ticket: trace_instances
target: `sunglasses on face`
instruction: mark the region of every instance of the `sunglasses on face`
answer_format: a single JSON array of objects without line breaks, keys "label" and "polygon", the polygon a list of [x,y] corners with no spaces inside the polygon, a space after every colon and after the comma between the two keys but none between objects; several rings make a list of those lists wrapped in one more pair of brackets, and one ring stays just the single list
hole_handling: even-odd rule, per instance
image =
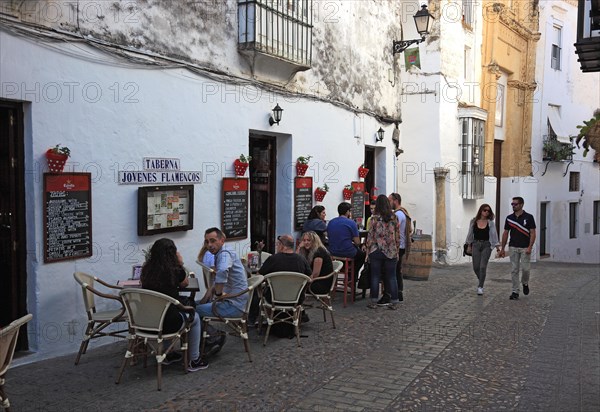
[{"label": "sunglasses on face", "polygon": [[490,209],[485,209],[483,210],[482,211],[482,212],[486,212],[489,213],[490,211]]},{"label": "sunglasses on face", "polygon": [[511,203],[511,206],[515,206],[519,205],[519,203]]}]

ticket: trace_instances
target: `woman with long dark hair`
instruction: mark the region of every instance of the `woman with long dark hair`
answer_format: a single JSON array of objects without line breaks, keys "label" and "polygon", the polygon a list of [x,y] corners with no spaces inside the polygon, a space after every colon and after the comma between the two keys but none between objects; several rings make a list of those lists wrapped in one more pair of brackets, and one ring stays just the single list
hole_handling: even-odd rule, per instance
[{"label": "woman with long dark hair", "polygon": [[500,246],[497,232],[494,220],[494,214],[489,204],[482,204],[479,209],[475,217],[470,221],[468,234],[465,243],[471,246],[472,252],[472,259],[473,269],[478,279],[477,295],[483,295],[484,291],[484,284],[486,276],[487,268],[491,253],[494,248],[499,252]]},{"label": "woman with long dark hair", "polygon": [[374,214],[371,220],[371,224],[367,238],[367,250],[371,274],[370,294],[371,302],[366,306],[372,309],[377,307],[380,277],[383,269],[384,283],[385,289],[391,296],[391,303],[382,303],[381,306],[387,306],[391,309],[396,309],[399,302],[398,293],[398,286],[395,273],[398,257],[400,233],[400,227],[399,222],[396,216],[393,212],[388,197],[382,194],[377,197]]},{"label": "woman with long dark hair", "polygon": [[[167,238],[161,238],[154,243],[150,250],[150,255],[142,269],[141,280],[142,288],[159,292],[179,300],[179,287],[186,287],[189,281],[183,265],[183,261],[173,241]],[[192,372],[205,368],[207,365],[201,358],[199,350],[200,346],[200,318],[196,312],[188,336],[188,343],[190,358],[188,370]],[[183,323],[185,314],[180,312],[176,307],[171,305],[166,313],[163,328],[165,333],[177,332]],[[166,356],[168,357],[162,363],[167,365],[181,359],[180,355],[173,353]]]},{"label": "woman with long dark hair", "polygon": [[325,207],[321,205],[318,205],[313,207],[303,225],[302,232],[303,234],[310,231],[316,232],[321,240],[321,243],[326,246],[328,243],[326,234],[327,228]]}]

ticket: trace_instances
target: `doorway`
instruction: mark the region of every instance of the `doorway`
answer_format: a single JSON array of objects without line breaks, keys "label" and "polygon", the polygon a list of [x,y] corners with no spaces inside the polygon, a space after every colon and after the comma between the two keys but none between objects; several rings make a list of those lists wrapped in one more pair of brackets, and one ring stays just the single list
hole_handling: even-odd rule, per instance
[{"label": "doorway", "polygon": [[263,241],[265,246],[263,250],[271,253],[275,253],[275,222],[276,212],[275,208],[276,192],[276,169],[277,165],[276,156],[277,149],[276,144],[276,138],[272,136],[256,135],[251,134],[249,140],[249,148],[252,159],[249,166],[250,180],[250,243],[251,249],[255,249],[256,242]]},{"label": "doorway", "polygon": [[[372,196],[376,194],[372,190],[375,186],[375,148],[371,147],[365,147],[364,164],[365,168],[369,169],[369,173],[367,175],[364,179],[365,185],[365,192],[369,193],[369,198],[365,199],[365,203],[370,204]],[[371,216],[371,212],[370,207],[366,207],[365,214],[364,223],[366,224],[367,219]]]},{"label": "doorway", "polygon": [[[4,326],[27,313],[26,300],[26,241],[24,171],[24,161],[23,105],[19,103],[0,101],[0,194],[0,260],[0,325]],[[27,333],[20,333],[17,345],[17,350],[28,350]]]},{"label": "doorway", "polygon": [[[493,174],[496,179],[496,203],[495,205],[496,215],[499,216],[501,212],[500,205],[501,207],[501,188],[502,166],[502,140],[494,140],[493,165]],[[500,230],[500,219],[496,219],[496,225],[497,233],[501,233]]]},{"label": "doorway", "polygon": [[539,237],[540,253],[540,257],[550,256],[549,255],[546,250],[547,223],[547,210],[548,202],[542,202],[540,205],[540,223],[539,221],[540,228]]}]

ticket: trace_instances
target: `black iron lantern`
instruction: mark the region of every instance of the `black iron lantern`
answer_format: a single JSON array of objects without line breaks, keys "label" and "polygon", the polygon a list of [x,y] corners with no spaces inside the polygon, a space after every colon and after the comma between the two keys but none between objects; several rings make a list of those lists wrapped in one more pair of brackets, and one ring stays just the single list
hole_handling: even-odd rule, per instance
[{"label": "black iron lantern", "polygon": [[281,121],[283,109],[277,104],[276,105],[272,111],[272,115],[270,116],[269,121],[270,125],[277,124]]},{"label": "black iron lantern", "polygon": [[385,131],[380,127],[378,131],[377,130],[377,134],[376,141],[378,142],[382,142],[384,138],[384,135]]},{"label": "black iron lantern", "polygon": [[393,54],[401,53],[412,44],[417,44],[425,40],[426,35],[430,33],[434,18],[428,11],[426,5],[422,5],[422,8],[413,16],[415,23],[417,31],[421,37],[420,39],[409,40],[393,41]]}]

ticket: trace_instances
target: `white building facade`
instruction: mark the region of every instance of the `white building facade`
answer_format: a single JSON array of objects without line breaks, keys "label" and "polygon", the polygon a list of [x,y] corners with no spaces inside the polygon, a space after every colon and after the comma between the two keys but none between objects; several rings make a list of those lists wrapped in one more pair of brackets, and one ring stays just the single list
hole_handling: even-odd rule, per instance
[{"label": "white building facade", "polygon": [[[222,225],[222,178],[234,176],[233,162],[241,153],[252,156],[267,169],[255,169],[257,180],[250,182],[248,236],[226,243],[241,254],[247,253],[263,228],[272,248],[277,234],[297,233],[294,223],[294,164],[298,156],[312,155],[308,175],[313,178],[313,188],[327,184],[330,189],[323,202],[329,218],[336,217],[344,186],[358,180],[358,167],[366,162],[371,167],[368,184],[384,194],[396,191],[396,149],[391,138],[395,122],[401,122],[397,92],[388,81],[388,70],[392,65],[390,33],[399,38],[403,21],[413,25],[412,16],[419,5],[400,2],[229,1],[225,2],[60,2],[4,2],[0,24],[0,111],[13,127],[2,131],[3,149],[14,151],[1,162],[10,172],[3,181],[10,188],[12,209],[1,216],[17,219],[5,250],[3,312],[15,318],[22,311],[35,315],[29,326],[28,348],[42,358],[77,351],[86,322],[81,293],[73,278],[73,272],[84,271],[112,283],[130,276],[132,265],[143,263],[143,250],[163,235],[172,238],[192,270],[206,228]],[[72,151],[64,172],[91,172],[93,256],[44,264],[44,173],[48,171],[44,153],[59,143]],[[137,235],[138,188],[155,184],[143,179],[133,184],[119,184],[120,171],[144,171],[143,158],[176,159],[182,171],[193,171],[195,200],[193,230],[146,236]],[[270,125],[271,110],[278,104],[283,110],[281,123]],[[380,127],[387,133],[381,142],[375,140]]]},{"label": "white building facade", "polygon": [[[593,149],[584,157],[582,148],[577,148],[572,141],[579,131],[576,125],[582,125],[584,120],[589,120],[596,109],[600,108],[600,73],[582,73],[574,51],[577,25],[577,1],[562,1],[540,2],[540,30],[542,34],[537,53],[536,78],[540,86],[535,94],[532,145],[532,155],[537,193],[536,215],[538,219],[538,253],[540,257],[563,262],[600,263],[600,168],[598,163],[593,161],[594,155]],[[567,154],[573,146],[573,155],[565,157],[555,151],[555,147],[567,149]]]}]

